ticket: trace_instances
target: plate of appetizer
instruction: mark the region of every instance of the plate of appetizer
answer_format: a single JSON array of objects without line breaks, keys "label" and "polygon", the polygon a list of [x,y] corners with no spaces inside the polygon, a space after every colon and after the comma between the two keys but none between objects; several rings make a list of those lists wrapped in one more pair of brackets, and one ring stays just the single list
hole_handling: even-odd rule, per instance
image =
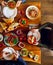
[{"label": "plate of appetizer", "polygon": [[27,39],[29,44],[38,45],[39,44],[38,40],[39,41],[41,36],[39,32],[34,29],[33,29],[27,33],[29,34],[27,35],[28,39]]},{"label": "plate of appetizer", "polygon": [[33,5],[32,5],[28,7],[27,6],[26,13],[27,18],[31,19],[29,20],[34,20],[38,18],[40,13],[40,11],[38,7]]},{"label": "plate of appetizer", "polygon": [[5,33],[4,39],[4,43],[8,46],[14,46],[18,44],[19,40],[17,35],[13,33],[7,33],[6,35]]}]

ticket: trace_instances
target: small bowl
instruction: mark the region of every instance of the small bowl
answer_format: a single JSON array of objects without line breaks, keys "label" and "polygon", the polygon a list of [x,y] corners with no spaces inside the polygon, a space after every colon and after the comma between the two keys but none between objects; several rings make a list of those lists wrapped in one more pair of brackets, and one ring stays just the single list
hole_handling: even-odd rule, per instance
[{"label": "small bowl", "polygon": [[[34,20],[38,18],[40,14],[40,9],[39,11],[38,7],[32,5],[32,6],[27,7],[26,12],[27,19],[28,17],[30,20]],[[31,12],[30,13],[30,11],[31,11]]]}]

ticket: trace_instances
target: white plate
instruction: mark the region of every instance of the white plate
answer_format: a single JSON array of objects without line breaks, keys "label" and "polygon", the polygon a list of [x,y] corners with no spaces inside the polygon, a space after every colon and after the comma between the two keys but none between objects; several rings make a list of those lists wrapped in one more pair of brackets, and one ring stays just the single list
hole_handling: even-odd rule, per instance
[{"label": "white plate", "polygon": [[[3,52],[3,58],[6,60],[12,60],[13,57],[16,56],[14,57],[18,59],[20,55],[19,52],[20,51],[15,51],[14,49],[10,47],[5,47],[7,48],[4,48],[2,52]],[[13,54],[14,53],[14,56],[13,55],[10,57],[8,56],[11,54]],[[6,56],[6,52],[10,54],[8,54]]]},{"label": "white plate", "polygon": [[[37,42],[40,40],[40,37],[41,37],[39,32],[38,29],[32,29],[31,31],[28,32],[28,36],[30,36],[33,35],[34,37],[36,37],[36,40]],[[33,31],[32,31],[33,30]]]},{"label": "white plate", "polygon": [[[15,53],[15,50],[14,49],[10,47],[7,47],[3,49],[3,58],[6,60],[12,60],[12,57],[8,57],[8,55]],[[10,54],[5,54],[8,53]]]},{"label": "white plate", "polygon": [[[30,18],[28,19],[33,20],[37,18],[39,14],[39,11],[38,7],[37,7],[33,5],[28,7],[27,6],[26,13],[27,18]],[[28,15],[28,11],[31,9],[33,9],[37,11],[37,16],[34,18]]]},{"label": "white plate", "polygon": [[11,54],[16,51],[14,49],[10,47],[7,47],[3,49],[3,52],[10,52]]},{"label": "white plate", "polygon": [[10,8],[6,6],[6,7],[3,8],[3,15],[8,18],[14,18],[17,14],[17,8],[13,9],[10,9]]}]

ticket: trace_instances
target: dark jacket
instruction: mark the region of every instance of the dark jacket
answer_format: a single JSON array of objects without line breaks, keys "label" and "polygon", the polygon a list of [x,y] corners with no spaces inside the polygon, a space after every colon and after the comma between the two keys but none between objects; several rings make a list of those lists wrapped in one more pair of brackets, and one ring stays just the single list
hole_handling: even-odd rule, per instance
[{"label": "dark jacket", "polygon": [[20,58],[16,60],[18,61],[13,61],[9,60],[11,61],[5,61],[7,60],[1,61],[0,59],[0,65],[26,65],[26,63],[23,59],[19,57]]}]

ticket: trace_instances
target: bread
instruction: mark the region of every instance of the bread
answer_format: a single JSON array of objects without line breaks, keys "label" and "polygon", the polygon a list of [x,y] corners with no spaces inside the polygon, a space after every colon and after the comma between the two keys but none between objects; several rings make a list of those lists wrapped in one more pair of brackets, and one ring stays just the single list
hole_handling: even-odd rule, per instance
[{"label": "bread", "polygon": [[0,22],[0,25],[4,31],[5,29],[6,31],[7,27],[6,23],[2,22]]},{"label": "bread", "polygon": [[5,22],[6,23],[9,25],[10,24],[14,21],[14,18],[11,18],[7,19],[3,18],[3,19]]}]

